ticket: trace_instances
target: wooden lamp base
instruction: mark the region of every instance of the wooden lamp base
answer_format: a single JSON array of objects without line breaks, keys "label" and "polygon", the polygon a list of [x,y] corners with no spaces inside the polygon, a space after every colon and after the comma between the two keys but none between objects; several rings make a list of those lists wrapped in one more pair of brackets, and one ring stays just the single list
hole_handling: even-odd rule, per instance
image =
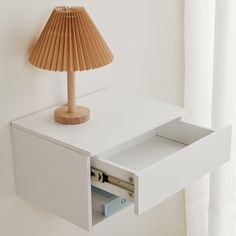
[{"label": "wooden lamp base", "polygon": [[90,112],[88,108],[81,106],[76,106],[76,108],[74,112],[69,112],[67,106],[63,106],[55,110],[54,115],[54,120],[59,123],[67,125],[71,125],[80,124],[88,121],[90,117]]}]

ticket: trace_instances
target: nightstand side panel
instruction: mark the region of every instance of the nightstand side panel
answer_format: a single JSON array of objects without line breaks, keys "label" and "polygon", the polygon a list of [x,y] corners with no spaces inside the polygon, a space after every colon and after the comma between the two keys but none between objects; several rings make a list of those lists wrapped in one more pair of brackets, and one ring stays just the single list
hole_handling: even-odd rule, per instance
[{"label": "nightstand side panel", "polygon": [[92,230],[92,224],[91,190],[90,175],[90,157],[69,149],[65,147],[24,131],[18,128],[12,127],[12,134],[14,154],[14,162],[16,185],[16,191],[19,196],[33,203],[49,210],[53,212],[57,215],[87,230]]}]

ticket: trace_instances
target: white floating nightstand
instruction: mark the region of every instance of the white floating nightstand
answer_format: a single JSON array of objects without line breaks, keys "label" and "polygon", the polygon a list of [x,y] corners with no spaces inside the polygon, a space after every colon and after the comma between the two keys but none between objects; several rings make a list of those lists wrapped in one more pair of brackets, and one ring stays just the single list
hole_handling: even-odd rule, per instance
[{"label": "white floating nightstand", "polygon": [[81,125],[67,126],[54,122],[52,115],[55,107],[28,116],[12,122],[12,130],[17,194],[22,197],[89,231],[98,223],[107,218],[92,208],[91,184],[99,188],[122,198],[128,199],[134,203],[135,213],[139,215],[155,206],[173,194],[182,189],[230,159],[231,126],[227,126],[215,131],[190,124],[182,121],[183,109],[175,106],[162,103],[155,100],[139,97],[116,96],[108,90],[103,90],[79,99],[79,104],[90,107],[92,112],[90,121]]}]

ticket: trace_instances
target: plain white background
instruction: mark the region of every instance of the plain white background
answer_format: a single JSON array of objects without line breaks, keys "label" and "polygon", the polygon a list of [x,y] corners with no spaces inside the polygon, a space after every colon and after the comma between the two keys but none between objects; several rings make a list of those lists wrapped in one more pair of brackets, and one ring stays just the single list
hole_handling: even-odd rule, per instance
[{"label": "plain white background", "polygon": [[183,38],[184,0],[128,0],[70,1],[46,1],[15,0],[2,2],[2,9],[0,27],[1,42],[0,47],[0,147],[0,235],[9,236],[21,236],[42,235],[46,236],[101,235],[144,235],[181,236],[185,235],[184,196],[182,192],[174,196],[141,217],[136,217],[129,209],[96,227],[94,234],[90,234],[42,209],[30,205],[14,196],[14,177],[9,121],[55,104],[66,102],[66,74],[40,70],[31,66],[27,61],[29,53],[51,12],[54,6],[65,4],[72,5],[84,5],[94,20],[115,55],[115,62],[104,68],[77,74],[78,79],[77,84],[78,95],[100,88],[106,85],[121,92],[121,97],[123,91],[150,96],[174,104],[183,105],[184,61],[184,42]]}]

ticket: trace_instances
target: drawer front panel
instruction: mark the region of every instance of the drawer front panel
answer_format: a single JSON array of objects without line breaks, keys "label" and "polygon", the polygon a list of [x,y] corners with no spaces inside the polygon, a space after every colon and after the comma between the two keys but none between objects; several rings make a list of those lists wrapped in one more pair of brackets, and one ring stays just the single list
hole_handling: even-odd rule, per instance
[{"label": "drawer front panel", "polygon": [[184,188],[199,178],[210,172],[215,168],[224,163],[230,159],[231,128],[229,125],[207,136],[181,150],[171,155],[151,166],[135,174],[135,214],[141,214],[159,203],[178,191]]}]

